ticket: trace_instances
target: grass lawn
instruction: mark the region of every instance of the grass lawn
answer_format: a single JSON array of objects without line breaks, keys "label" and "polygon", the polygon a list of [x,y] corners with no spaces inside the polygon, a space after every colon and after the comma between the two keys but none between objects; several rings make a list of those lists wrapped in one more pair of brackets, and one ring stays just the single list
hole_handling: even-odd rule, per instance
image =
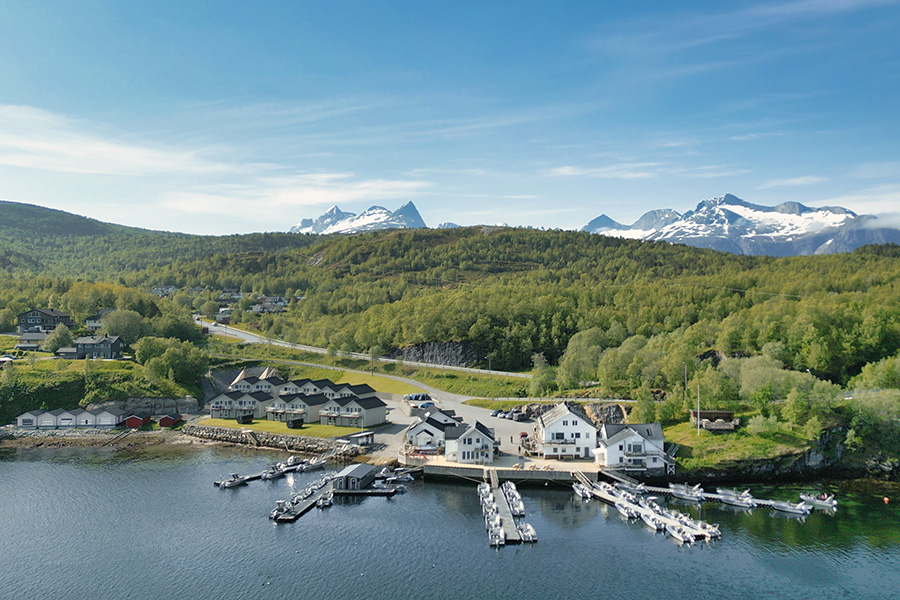
[{"label": "grass lawn", "polygon": [[[369,383],[375,390],[400,394],[423,392],[423,389],[384,378],[378,378],[379,374],[404,377],[447,392],[463,395],[488,398],[497,397],[507,398],[521,396],[528,385],[528,379],[485,374],[455,371],[450,369],[424,368],[379,361],[375,363],[336,356],[336,357],[259,344],[221,345],[215,344],[211,352],[236,359],[257,360],[262,364],[277,366],[280,359],[289,364],[291,360],[357,370],[373,371],[370,376],[377,378],[371,381],[364,378],[369,376],[356,373],[349,373],[335,380],[335,371],[326,369],[321,377],[326,377],[337,383]],[[292,377],[314,377],[300,372],[291,370]]]},{"label": "grass lawn", "polygon": [[806,450],[810,446],[801,432],[791,432],[785,424],[777,431],[770,434],[753,435],[743,427],[732,433],[715,434],[701,429],[699,437],[695,426],[689,423],[683,423],[664,429],[665,439],[681,446],[675,458],[683,468],[690,470],[705,468],[726,468],[730,463],[767,457],[772,458],[797,454]]},{"label": "grass lawn", "polygon": [[360,432],[360,428],[350,427],[343,427],[313,424],[305,425],[300,429],[288,429],[285,423],[265,420],[257,420],[247,425],[242,425],[233,420],[207,418],[198,422],[198,425],[239,429],[248,429],[263,432],[321,438],[331,438],[347,436]]}]

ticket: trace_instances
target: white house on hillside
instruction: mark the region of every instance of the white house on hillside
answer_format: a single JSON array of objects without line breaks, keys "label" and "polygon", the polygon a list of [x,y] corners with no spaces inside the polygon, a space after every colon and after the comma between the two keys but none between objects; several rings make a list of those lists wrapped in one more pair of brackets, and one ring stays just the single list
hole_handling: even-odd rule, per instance
[{"label": "white house on hillside", "polygon": [[604,424],[599,431],[598,447],[593,450],[597,466],[616,467],[628,470],[644,471],[665,469],[667,473],[673,474],[675,462],[664,450],[664,437],[660,423],[648,424]]},{"label": "white house on hillside", "polygon": [[592,423],[576,413],[566,404],[562,403],[537,418],[534,427],[533,433],[537,451],[545,459],[557,459],[590,458],[592,450],[596,447],[597,437],[597,431]]}]

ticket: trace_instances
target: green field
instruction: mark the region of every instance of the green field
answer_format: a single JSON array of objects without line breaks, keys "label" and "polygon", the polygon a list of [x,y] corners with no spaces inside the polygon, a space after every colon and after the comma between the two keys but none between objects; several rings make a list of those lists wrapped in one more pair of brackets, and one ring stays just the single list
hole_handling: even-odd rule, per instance
[{"label": "green field", "polygon": [[262,420],[257,420],[250,424],[238,424],[235,420],[206,418],[196,422],[202,426],[219,427],[235,429],[249,429],[253,431],[327,439],[344,437],[359,432],[360,428],[350,427],[342,427],[314,424],[305,425],[300,429],[288,429],[285,423],[281,422]]},{"label": "green field", "polygon": [[692,470],[708,468],[726,468],[732,463],[800,454],[809,447],[809,442],[800,434],[789,430],[786,425],[773,434],[757,435],[751,434],[744,426],[732,433],[711,433],[701,429],[699,435],[695,426],[690,423],[681,423],[664,429],[666,441],[681,445],[676,458],[679,464],[683,469]]}]

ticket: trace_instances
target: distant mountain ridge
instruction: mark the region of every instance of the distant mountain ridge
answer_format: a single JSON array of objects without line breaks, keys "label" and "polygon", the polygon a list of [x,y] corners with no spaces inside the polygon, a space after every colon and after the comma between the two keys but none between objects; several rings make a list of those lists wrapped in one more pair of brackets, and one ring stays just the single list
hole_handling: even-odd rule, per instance
[{"label": "distant mountain ridge", "polygon": [[290,233],[321,234],[347,234],[386,229],[405,228],[403,229],[428,228],[413,202],[408,202],[393,212],[381,206],[373,206],[358,215],[348,212],[341,211],[336,205],[332,207],[317,219],[303,219],[296,225],[290,228]]},{"label": "distant mountain ridge", "polygon": [[845,253],[867,244],[900,243],[900,230],[880,223],[876,216],[860,215],[841,207],[811,208],[796,202],[786,202],[771,208],[749,203],[729,193],[721,197],[708,199],[699,203],[695,209],[682,214],[670,209],[660,209],[648,212],[631,225],[620,224],[606,215],[599,216],[583,227],[582,231],[625,238],[678,243],[737,254],[780,256]]}]

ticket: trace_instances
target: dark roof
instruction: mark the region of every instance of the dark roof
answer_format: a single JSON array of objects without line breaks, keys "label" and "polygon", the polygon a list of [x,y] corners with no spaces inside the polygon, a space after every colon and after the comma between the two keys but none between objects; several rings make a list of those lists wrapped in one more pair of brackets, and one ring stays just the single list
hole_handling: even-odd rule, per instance
[{"label": "dark roof", "polygon": [[321,389],[325,387],[329,387],[333,389],[337,389],[334,383],[329,379],[320,379],[318,380],[309,380],[309,382],[315,385]]},{"label": "dark roof", "polygon": [[350,465],[337,474],[337,478],[352,477],[359,479],[365,477],[376,470],[375,466],[363,463],[358,463],[360,464]]},{"label": "dark roof", "polygon": [[120,339],[119,336],[107,336],[103,335],[101,336],[86,336],[80,337],[75,340],[75,344],[97,344],[105,342],[114,343]]},{"label": "dark roof", "polygon": [[33,341],[43,341],[47,338],[49,334],[45,333],[24,333],[19,335],[19,340],[24,342]]},{"label": "dark roof", "polygon": [[272,395],[266,392],[260,391],[255,392],[246,394],[259,402],[269,401],[275,399]]},{"label": "dark roof", "polygon": [[377,391],[369,385],[362,382],[362,384],[358,384],[347,386],[349,390],[358,395],[374,393]]},{"label": "dark roof", "polygon": [[40,409],[36,409],[38,410],[29,411],[18,416],[20,416],[21,417],[30,414],[33,416],[38,416],[43,414],[47,412],[46,410]]},{"label": "dark roof", "polygon": [[466,424],[462,423],[457,425],[450,425],[448,424],[444,430],[445,439],[450,440],[458,439],[462,434],[469,430],[470,426]]},{"label": "dark roof", "polygon": [[494,439],[494,430],[485,426],[480,421],[475,421],[474,428],[483,434],[487,436],[492,440]]},{"label": "dark roof", "polygon": [[70,316],[69,314],[64,312],[53,309],[32,308],[25,312],[18,315],[21,316],[31,312],[39,312],[51,317],[62,317],[69,318]]},{"label": "dark roof", "polygon": [[231,392],[226,392],[219,395],[212,399],[213,401],[217,399],[223,395],[230,399],[235,400],[239,398],[244,396],[244,392],[238,391],[229,391]]}]

